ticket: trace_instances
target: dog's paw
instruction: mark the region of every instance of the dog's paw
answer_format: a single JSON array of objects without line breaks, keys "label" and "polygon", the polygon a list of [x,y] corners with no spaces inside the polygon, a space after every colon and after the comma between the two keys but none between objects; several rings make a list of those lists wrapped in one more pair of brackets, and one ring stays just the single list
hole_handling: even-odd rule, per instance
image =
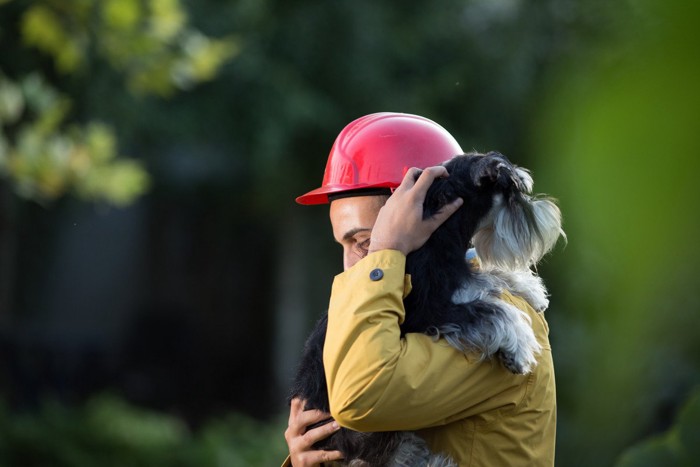
[{"label": "dog's paw", "polygon": [[501,350],[497,355],[501,362],[504,367],[511,372],[515,374],[526,374],[527,372],[524,365],[516,359],[516,355],[513,353]]},{"label": "dog's paw", "polygon": [[517,375],[525,375],[530,373],[537,363],[536,354],[540,352],[541,349],[538,344],[536,347],[522,347],[514,353],[504,349],[500,349],[496,354],[503,365],[508,371]]},{"label": "dog's paw", "polygon": [[527,314],[508,304],[504,309],[508,310],[507,316],[511,319],[509,328],[512,332],[501,343],[496,353],[506,369],[515,374],[529,374],[537,364],[537,355],[542,351],[542,347],[538,342],[533,329],[530,324],[531,320]]}]

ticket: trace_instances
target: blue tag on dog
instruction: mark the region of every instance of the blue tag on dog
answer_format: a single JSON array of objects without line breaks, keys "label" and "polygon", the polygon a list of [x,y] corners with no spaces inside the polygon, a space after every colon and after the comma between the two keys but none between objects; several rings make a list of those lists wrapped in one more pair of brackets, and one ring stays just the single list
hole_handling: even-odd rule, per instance
[{"label": "blue tag on dog", "polygon": [[469,262],[474,260],[478,257],[474,248],[471,248],[467,250],[465,257],[466,261],[467,261]]}]

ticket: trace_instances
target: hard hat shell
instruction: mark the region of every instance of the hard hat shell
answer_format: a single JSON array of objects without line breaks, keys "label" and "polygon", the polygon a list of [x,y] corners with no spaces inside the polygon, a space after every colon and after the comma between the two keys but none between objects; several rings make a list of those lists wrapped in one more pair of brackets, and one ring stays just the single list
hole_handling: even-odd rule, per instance
[{"label": "hard hat shell", "polygon": [[328,194],[339,194],[352,190],[359,190],[373,188],[395,188],[399,186],[407,170],[412,167],[424,168],[439,165],[462,152],[458,143],[444,128],[432,120],[413,114],[383,112],[363,116],[348,124],[338,135],[330,152],[324,174],[322,186],[296,198],[297,203],[305,205],[329,203]]}]

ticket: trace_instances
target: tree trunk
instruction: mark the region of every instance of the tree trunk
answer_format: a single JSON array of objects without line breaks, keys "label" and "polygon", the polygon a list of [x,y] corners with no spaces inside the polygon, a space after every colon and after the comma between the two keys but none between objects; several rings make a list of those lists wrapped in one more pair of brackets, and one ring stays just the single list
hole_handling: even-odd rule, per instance
[{"label": "tree trunk", "polygon": [[16,198],[8,183],[0,180],[0,333],[7,331],[12,318],[14,299],[14,290],[16,274],[17,232]]},{"label": "tree trunk", "polygon": [[277,301],[275,307],[275,319],[273,361],[274,375],[277,391],[282,402],[290,386],[301,352],[308,328],[308,312],[309,304],[306,295],[305,278],[309,272],[304,270],[307,262],[303,260],[309,249],[306,243],[307,236],[303,234],[304,220],[301,216],[288,212],[284,217],[279,227],[277,275]]}]

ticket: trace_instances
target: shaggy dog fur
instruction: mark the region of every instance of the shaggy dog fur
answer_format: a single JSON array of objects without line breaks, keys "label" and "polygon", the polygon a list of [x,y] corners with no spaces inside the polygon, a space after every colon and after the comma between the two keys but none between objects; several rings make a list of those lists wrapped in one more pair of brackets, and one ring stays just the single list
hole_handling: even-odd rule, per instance
[{"label": "shaggy dog fur", "polygon": [[[491,152],[486,155],[473,153],[457,156],[445,163],[449,176],[435,181],[428,190],[424,205],[424,218],[430,217],[455,198],[462,197],[465,204],[437,229],[423,247],[408,255],[405,272],[412,275],[413,290],[405,299],[406,318],[401,327],[402,333],[423,333],[442,338],[460,351],[479,354],[482,359],[497,357],[506,369],[517,374],[527,374],[534,367],[540,348],[526,313],[500,299],[506,290],[525,299],[539,313],[548,307],[547,293],[541,279],[531,270],[541,258],[554,247],[562,232],[560,211],[551,199],[531,196],[533,181],[528,171],[514,165],[502,154]],[[431,453],[423,440],[409,432],[358,433],[344,428],[317,444],[316,448],[342,451],[345,455],[344,466],[455,466],[450,459]],[[329,407],[322,355],[328,316],[324,316],[317,324],[307,341],[289,399],[297,396],[306,400],[306,409],[318,409],[328,412]],[[465,260],[465,254],[472,245],[476,249],[480,266]]]}]

